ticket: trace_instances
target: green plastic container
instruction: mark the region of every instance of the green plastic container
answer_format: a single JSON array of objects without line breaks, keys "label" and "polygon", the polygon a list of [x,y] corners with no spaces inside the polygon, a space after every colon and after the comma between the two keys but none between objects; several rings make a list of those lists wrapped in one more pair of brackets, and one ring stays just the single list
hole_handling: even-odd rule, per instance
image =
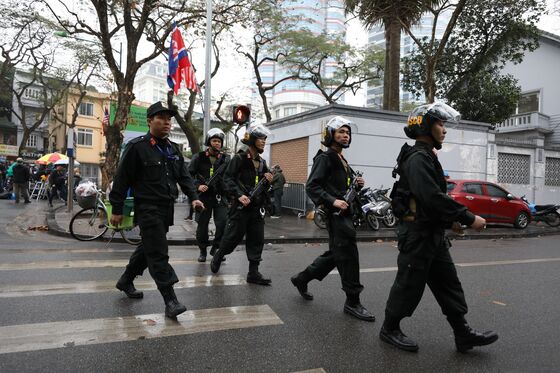
[{"label": "green plastic container", "polygon": [[[109,223],[109,228],[114,229],[130,229],[134,227],[134,197],[129,197],[124,201],[123,212],[123,220],[121,224],[117,227],[115,227]],[[112,214],[112,206],[109,200],[104,202],[106,206],[107,212],[108,221],[110,221]]]}]

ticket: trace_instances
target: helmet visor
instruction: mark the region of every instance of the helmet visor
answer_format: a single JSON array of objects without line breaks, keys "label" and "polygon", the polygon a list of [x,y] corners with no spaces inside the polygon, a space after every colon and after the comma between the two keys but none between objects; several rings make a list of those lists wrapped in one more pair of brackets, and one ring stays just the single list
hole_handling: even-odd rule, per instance
[{"label": "helmet visor", "polygon": [[247,132],[252,136],[256,138],[266,138],[270,137],[271,133],[267,128],[260,124],[259,125],[251,126],[247,129]]},{"label": "helmet visor", "polygon": [[224,137],[224,132],[218,128],[213,128],[208,131],[207,136],[208,139],[213,138],[219,138],[223,140],[225,136]]},{"label": "helmet visor", "polygon": [[332,129],[332,133],[333,132],[345,126],[349,128],[351,132],[351,134],[356,134],[358,133],[358,129],[355,123],[345,118],[338,116],[335,117],[328,121],[327,126],[328,128]]},{"label": "helmet visor", "polygon": [[426,115],[428,115],[443,122],[447,128],[452,128],[456,126],[459,122],[461,118],[461,114],[456,110],[450,106],[442,102],[434,102],[436,103],[422,105],[416,108],[409,114],[408,121],[408,126],[420,125],[422,122],[422,118]]}]

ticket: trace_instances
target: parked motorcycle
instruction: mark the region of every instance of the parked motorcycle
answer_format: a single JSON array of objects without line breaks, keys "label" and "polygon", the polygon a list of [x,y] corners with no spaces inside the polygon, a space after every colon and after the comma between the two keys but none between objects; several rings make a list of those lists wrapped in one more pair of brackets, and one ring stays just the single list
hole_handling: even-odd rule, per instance
[{"label": "parked motorcycle", "polygon": [[[363,209],[364,205],[370,203],[367,195],[369,188],[363,188],[357,192],[354,184],[347,194],[353,193],[351,200],[347,200],[350,204],[350,209],[352,212],[352,219],[353,225],[357,228],[365,224],[372,230],[379,230],[379,221],[374,213]],[[314,222],[320,229],[326,229],[326,212],[320,207],[315,209]],[[344,212],[338,211],[333,214],[339,214]],[[357,176],[361,176],[361,173],[357,172]],[[348,199],[346,195],[344,199]]]},{"label": "parked motorcycle", "polygon": [[372,212],[378,219],[382,221],[385,226],[391,228],[395,226],[397,222],[397,220],[392,210],[391,205],[391,199],[387,195],[389,188],[385,189],[377,189],[364,191],[368,199],[368,203],[363,205],[362,210],[363,208],[366,212]]},{"label": "parked motorcycle", "polygon": [[560,208],[560,204],[552,205],[554,204],[542,205],[538,205],[529,202],[524,194],[521,198],[527,205],[531,212],[533,221],[543,221],[547,224],[552,227],[556,227],[560,225],[560,214],[557,210]]}]

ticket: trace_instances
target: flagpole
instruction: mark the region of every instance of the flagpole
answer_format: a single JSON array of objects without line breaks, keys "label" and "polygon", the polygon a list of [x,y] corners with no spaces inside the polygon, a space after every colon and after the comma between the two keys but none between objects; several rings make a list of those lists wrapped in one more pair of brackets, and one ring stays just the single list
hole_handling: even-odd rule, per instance
[{"label": "flagpole", "polygon": [[212,0],[207,0],[206,28],[206,52],[205,75],[205,84],[204,107],[204,113],[203,130],[204,136],[210,128],[210,117],[211,95],[211,74],[212,52]]}]

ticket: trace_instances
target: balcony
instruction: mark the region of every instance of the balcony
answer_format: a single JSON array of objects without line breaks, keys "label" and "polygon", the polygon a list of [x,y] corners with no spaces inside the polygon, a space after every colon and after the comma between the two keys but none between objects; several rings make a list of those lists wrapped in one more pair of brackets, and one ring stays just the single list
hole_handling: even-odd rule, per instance
[{"label": "balcony", "polygon": [[531,112],[529,113],[517,114],[512,116],[504,122],[497,124],[495,128],[496,132],[503,133],[522,131],[533,130],[545,130],[545,132],[552,132],[550,128],[550,118],[549,116],[539,112]]}]

